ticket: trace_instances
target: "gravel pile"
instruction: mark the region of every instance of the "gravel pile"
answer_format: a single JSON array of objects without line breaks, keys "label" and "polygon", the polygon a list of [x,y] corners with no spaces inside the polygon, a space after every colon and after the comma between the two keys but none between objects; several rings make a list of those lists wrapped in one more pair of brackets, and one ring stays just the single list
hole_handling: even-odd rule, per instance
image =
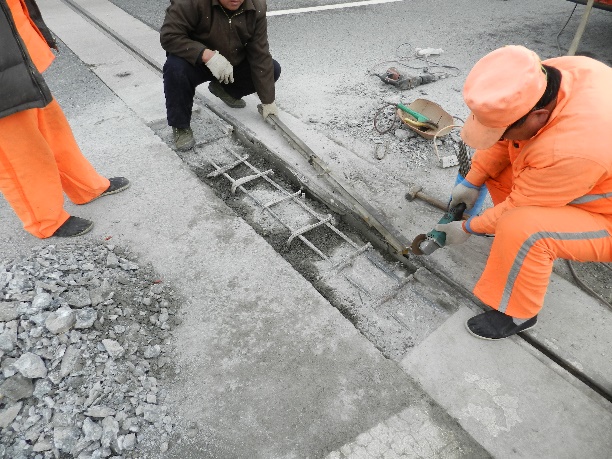
[{"label": "gravel pile", "polygon": [[139,266],[128,253],[110,244],[81,241],[66,245],[48,245],[34,249],[29,256],[9,261],[0,260],[0,458],[144,458],[143,449],[165,452],[174,427],[165,402],[166,395],[159,383],[160,378],[172,377],[176,374],[170,359],[170,330],[177,325],[176,307],[172,292],[157,279],[150,269]]}]

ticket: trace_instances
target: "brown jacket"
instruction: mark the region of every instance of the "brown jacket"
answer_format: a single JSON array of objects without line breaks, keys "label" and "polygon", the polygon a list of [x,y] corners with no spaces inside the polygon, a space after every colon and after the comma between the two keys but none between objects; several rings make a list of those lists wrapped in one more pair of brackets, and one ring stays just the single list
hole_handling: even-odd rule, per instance
[{"label": "brown jacket", "polygon": [[200,65],[203,51],[207,48],[218,51],[234,66],[247,59],[251,68],[251,74],[258,95],[262,103],[266,104],[275,101],[273,63],[269,48],[267,33],[266,6],[265,0],[245,0],[240,9],[227,15],[217,0],[171,0],[171,5],[167,8],[165,19],[160,32],[160,41],[163,48],[169,53],[183,58],[195,65]]}]

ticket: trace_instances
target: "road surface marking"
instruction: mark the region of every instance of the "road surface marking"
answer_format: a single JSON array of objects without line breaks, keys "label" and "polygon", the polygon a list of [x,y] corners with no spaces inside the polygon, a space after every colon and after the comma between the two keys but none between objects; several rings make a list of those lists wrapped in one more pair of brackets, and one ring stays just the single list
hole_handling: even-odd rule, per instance
[{"label": "road surface marking", "polygon": [[364,0],[366,1],[361,1],[349,3],[345,3],[312,7],[301,8],[284,10],[272,11],[267,11],[267,16],[276,16],[321,11],[326,10],[346,8],[387,3],[403,1],[404,0]]}]

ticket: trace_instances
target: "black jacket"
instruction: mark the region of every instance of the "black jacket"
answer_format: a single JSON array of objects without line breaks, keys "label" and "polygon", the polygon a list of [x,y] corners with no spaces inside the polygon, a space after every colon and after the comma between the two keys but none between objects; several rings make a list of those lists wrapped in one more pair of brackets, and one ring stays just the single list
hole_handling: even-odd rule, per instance
[{"label": "black jacket", "polygon": [[[34,65],[23,42],[19,36],[9,7],[5,0],[0,0],[0,82],[0,118],[31,108],[42,108],[52,101],[52,96],[43,78]],[[42,33],[50,47],[55,47],[55,43],[49,30],[43,22],[39,9],[34,0],[25,0],[31,18]]]}]

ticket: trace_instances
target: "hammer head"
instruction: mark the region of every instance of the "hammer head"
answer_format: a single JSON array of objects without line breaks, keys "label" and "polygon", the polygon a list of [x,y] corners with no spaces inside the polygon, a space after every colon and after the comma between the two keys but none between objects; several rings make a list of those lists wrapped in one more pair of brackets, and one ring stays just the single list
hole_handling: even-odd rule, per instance
[{"label": "hammer head", "polygon": [[422,190],[422,186],[412,186],[405,195],[406,200],[411,201],[412,201],[417,198],[417,194]]}]

